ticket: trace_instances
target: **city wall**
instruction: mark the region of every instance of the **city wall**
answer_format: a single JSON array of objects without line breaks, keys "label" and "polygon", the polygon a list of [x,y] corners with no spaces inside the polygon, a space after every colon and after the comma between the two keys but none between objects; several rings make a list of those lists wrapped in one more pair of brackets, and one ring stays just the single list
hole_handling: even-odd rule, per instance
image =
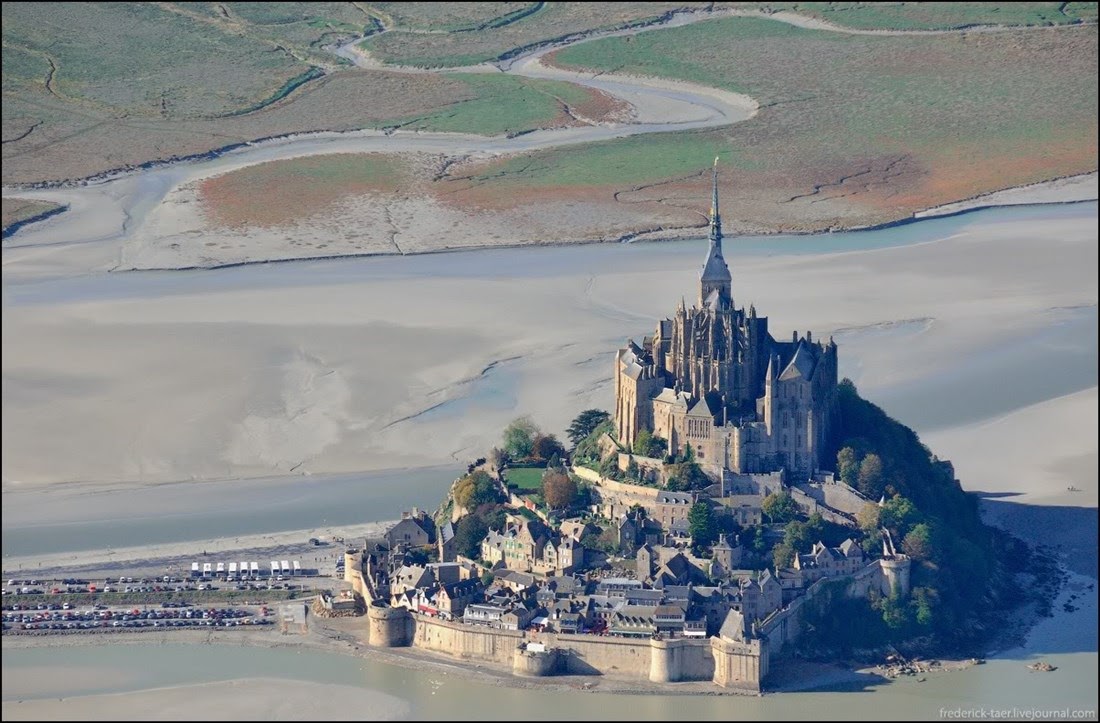
[{"label": "city wall", "polygon": [[[739,688],[755,692],[760,690],[760,672],[767,670],[767,662],[760,663],[762,644],[731,644],[724,647],[715,645],[711,639],[637,639],[503,630],[448,621],[373,604],[368,609],[369,643],[381,647],[415,647],[462,659],[510,666],[516,675],[537,676],[557,674],[582,675],[602,675],[623,679],[664,683],[683,681],[713,681],[724,687]],[[545,651],[527,650],[527,643],[541,643]],[[723,673],[716,677],[716,668]]]},{"label": "city wall", "polygon": [[792,498],[802,511],[808,516],[819,513],[825,520],[844,526],[849,526],[853,524],[852,519],[832,509],[816,498],[808,494],[799,487],[790,487],[790,493]]},{"label": "city wall", "polygon": [[633,505],[638,505],[651,514],[655,514],[657,497],[659,490],[656,488],[622,482],[604,477],[592,470],[581,466],[574,466],[571,471],[581,478],[596,485],[601,502],[601,508],[607,517],[613,519],[628,512]]},{"label": "city wall", "polygon": [[848,515],[854,516],[858,514],[866,504],[873,502],[848,485],[841,482],[830,482],[811,482],[797,485],[797,489],[824,506]]},{"label": "city wall", "polygon": [[524,633],[446,621],[422,615],[409,615],[412,629],[411,644],[416,647],[466,659],[475,659],[505,665],[512,665],[514,652],[524,639]]},{"label": "city wall", "polygon": [[906,595],[910,586],[908,576],[910,561],[906,560],[875,560],[848,578],[827,578],[816,581],[806,589],[805,594],[792,601],[789,605],[766,618],[760,626],[759,632],[767,637],[769,644],[767,652],[771,657],[779,654],[786,645],[797,641],[803,627],[802,615],[805,609],[824,589],[827,584],[846,581],[845,596],[849,598],[867,598],[872,591],[888,596],[895,589]]}]

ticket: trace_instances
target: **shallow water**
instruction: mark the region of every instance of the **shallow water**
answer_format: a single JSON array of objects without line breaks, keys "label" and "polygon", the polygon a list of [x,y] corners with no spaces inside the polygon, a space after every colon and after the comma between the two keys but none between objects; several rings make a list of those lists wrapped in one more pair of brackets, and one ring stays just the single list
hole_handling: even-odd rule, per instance
[{"label": "shallow water", "polygon": [[[1080,654],[1048,657],[1060,666],[1055,674],[1030,673],[1020,659],[993,660],[984,665],[953,673],[932,676],[922,684],[911,678],[887,683],[876,677],[823,690],[770,695],[762,698],[691,695],[632,695],[515,689],[479,683],[439,671],[420,671],[369,660],[322,652],[213,645],[124,645],[55,649],[5,650],[3,672],[36,671],[56,679],[48,691],[27,694],[4,683],[3,700],[64,697],[83,694],[113,693],[249,677],[266,677],[355,686],[379,691],[408,701],[413,719],[514,720],[521,709],[523,719],[562,719],[564,705],[570,718],[582,720],[620,719],[767,720],[819,718],[825,713],[829,719],[940,719],[940,709],[1008,708],[1035,709],[1095,707],[1095,677],[1091,694],[1088,687],[1088,656]],[[90,681],[82,686],[78,676],[59,675],[67,670],[80,671],[92,668],[112,674],[113,682]],[[1095,674],[1095,654],[1090,671]],[[349,711],[349,719],[361,716]]]},{"label": "shallow water", "polygon": [[56,503],[66,509],[51,508],[49,524],[34,524],[34,500],[21,497],[6,498],[3,516],[3,557],[210,539],[331,526],[341,526],[396,519],[401,511],[416,506],[432,511],[462,468],[456,466],[331,475],[288,476],[208,483],[209,493],[196,492],[195,481],[96,493],[97,499],[112,498],[116,512],[112,518],[88,520],[79,494]]},{"label": "shallow water", "polygon": [[[107,273],[43,280],[3,279],[4,305],[55,304],[115,299],[147,298],[238,289],[261,289],[355,284],[399,278],[414,280],[483,278],[487,276],[514,278],[542,278],[576,274],[579,268],[593,274],[622,273],[682,259],[692,267],[705,256],[707,240],[698,240],[486,249],[405,256],[380,256],[260,263],[216,269]],[[882,229],[806,235],[728,237],[723,248],[732,268],[736,269],[736,259],[746,257],[828,254],[893,248],[948,238],[974,225],[1042,220],[1096,218],[1097,201],[1054,205],[1016,206],[983,209],[953,216],[925,219]]]}]

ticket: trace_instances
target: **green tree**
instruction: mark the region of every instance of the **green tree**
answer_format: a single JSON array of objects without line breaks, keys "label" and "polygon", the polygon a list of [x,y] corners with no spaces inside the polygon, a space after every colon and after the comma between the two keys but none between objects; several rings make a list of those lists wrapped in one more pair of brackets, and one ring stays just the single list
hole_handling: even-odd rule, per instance
[{"label": "green tree", "polygon": [[637,482],[641,480],[641,471],[636,461],[632,455],[629,460],[626,472],[626,476],[630,479]]},{"label": "green tree", "polygon": [[612,421],[608,420],[601,423],[586,437],[577,444],[573,451],[572,458],[575,462],[591,464],[598,463],[602,455],[600,441],[606,433],[614,436],[614,425]]},{"label": "green tree", "polygon": [[542,495],[547,505],[552,509],[564,509],[572,505],[577,496],[577,486],[575,482],[568,474],[558,471],[548,470],[542,477]]},{"label": "green tree", "polygon": [[767,548],[766,534],[763,527],[756,526],[751,536],[751,547],[754,553],[758,555],[763,555]]},{"label": "green tree", "polygon": [[664,456],[668,448],[667,440],[659,436],[655,435],[647,429],[643,429],[638,434],[635,440],[632,450],[634,454],[646,457],[660,458]]},{"label": "green tree", "polygon": [[610,479],[618,480],[623,478],[622,471],[619,469],[617,455],[612,454],[600,461],[598,470],[601,475]]},{"label": "green tree", "polygon": [[538,461],[547,461],[553,458],[559,458],[566,453],[564,448],[554,435],[548,435],[537,433],[533,439],[531,453],[531,458]]},{"label": "green tree", "polygon": [[808,550],[816,541],[814,532],[806,523],[796,520],[788,523],[784,529],[784,543],[790,546],[793,550],[798,551]]},{"label": "green tree", "polygon": [[881,557],[883,542],[882,532],[878,529],[866,532],[861,545],[867,555],[871,557]]},{"label": "green tree", "polygon": [[488,533],[488,528],[481,518],[474,514],[467,514],[459,520],[455,533],[455,540],[456,550],[459,554],[471,559],[477,559],[480,555],[480,545]]},{"label": "green tree", "polygon": [[679,491],[702,490],[714,483],[712,479],[704,473],[699,465],[692,461],[685,461],[665,466],[666,488],[672,491]]},{"label": "green tree", "polygon": [[792,565],[794,557],[798,551],[790,544],[784,541],[776,545],[773,549],[773,564],[776,569],[787,568]]},{"label": "green tree", "polygon": [[502,506],[488,511],[482,511],[478,513],[479,516],[486,525],[488,529],[503,532],[507,523],[507,514]]},{"label": "green tree", "polygon": [[881,510],[877,504],[868,502],[863,506],[857,515],[857,521],[860,527],[865,533],[869,533],[878,529],[881,524]]},{"label": "green tree", "polygon": [[566,432],[571,444],[575,447],[598,427],[603,423],[610,420],[610,416],[608,412],[597,409],[589,409],[581,412],[572,422]]},{"label": "green tree", "polygon": [[852,447],[848,446],[840,449],[837,455],[837,471],[842,481],[852,487],[856,487],[858,482],[859,460],[856,452]]},{"label": "green tree", "polygon": [[665,485],[665,489],[676,492],[689,491],[690,487],[688,482],[678,477],[673,476],[669,477]]},{"label": "green tree", "polygon": [[521,460],[529,458],[533,450],[535,437],[540,431],[528,415],[514,420],[504,429],[503,439],[505,452],[514,460]]},{"label": "green tree", "polygon": [[454,491],[454,500],[457,505],[471,511],[482,505],[501,501],[501,495],[495,482],[484,470],[477,470],[464,476],[456,483]]},{"label": "green tree", "polygon": [[770,494],[762,501],[762,511],[771,523],[784,523],[795,519],[799,510],[798,505],[787,491],[782,490]]},{"label": "green tree", "polygon": [[935,610],[938,598],[937,590],[925,587],[917,587],[912,589],[910,597],[910,604],[915,622],[922,627],[930,628],[936,623]]},{"label": "green tree", "polygon": [[717,538],[717,523],[713,511],[708,503],[701,501],[694,504],[689,512],[688,519],[688,531],[692,538],[693,547],[700,549],[712,543]]},{"label": "green tree", "polygon": [[934,558],[932,531],[928,524],[922,523],[913,526],[902,540],[902,550],[913,559],[920,561],[930,560]]},{"label": "green tree", "polygon": [[659,459],[666,456],[668,448],[668,443],[666,439],[657,435],[652,435],[648,447],[646,456]]},{"label": "green tree", "polygon": [[908,624],[909,620],[908,608],[896,593],[892,593],[889,597],[883,599],[881,604],[882,616],[883,620],[890,629],[895,630],[899,630],[903,628]]},{"label": "green tree", "polygon": [[877,454],[869,453],[860,462],[856,486],[861,493],[873,499],[879,498],[882,494],[885,486],[882,460]]},{"label": "green tree", "polygon": [[881,524],[890,531],[896,540],[903,539],[913,525],[920,521],[921,517],[919,512],[909,499],[896,494],[883,505],[881,513]]},{"label": "green tree", "polygon": [[416,547],[408,549],[405,554],[405,560],[406,564],[417,565],[422,565],[429,562],[429,552],[432,548],[428,545],[428,549],[421,547]]}]

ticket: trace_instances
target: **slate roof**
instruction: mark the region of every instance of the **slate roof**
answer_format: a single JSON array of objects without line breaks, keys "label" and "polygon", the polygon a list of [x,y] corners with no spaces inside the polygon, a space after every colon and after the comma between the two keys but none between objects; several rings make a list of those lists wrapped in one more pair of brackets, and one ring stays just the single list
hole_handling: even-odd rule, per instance
[{"label": "slate roof", "polygon": [[722,254],[721,248],[717,245],[712,243],[709,249],[707,258],[701,276],[701,281],[706,282],[730,282],[732,278],[726,262]]},{"label": "slate roof", "polygon": [[805,340],[800,340],[793,356],[791,360],[779,377],[781,381],[791,380],[801,378],[807,380],[811,378],[815,364],[815,359]]}]

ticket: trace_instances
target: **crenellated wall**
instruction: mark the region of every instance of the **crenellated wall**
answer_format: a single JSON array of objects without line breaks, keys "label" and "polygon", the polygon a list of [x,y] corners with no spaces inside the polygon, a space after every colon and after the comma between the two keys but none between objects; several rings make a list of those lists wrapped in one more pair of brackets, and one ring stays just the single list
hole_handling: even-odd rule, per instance
[{"label": "crenellated wall", "polygon": [[767,677],[770,663],[768,649],[771,643],[760,640],[742,641],[727,640],[721,637],[713,637],[709,642],[712,650],[713,670],[713,682],[721,687],[742,689],[757,692],[761,691],[761,683]]},{"label": "crenellated wall", "polygon": [[715,670],[715,659],[710,642],[706,639],[679,639],[650,640],[651,654],[649,677],[650,682],[671,682],[695,680],[710,680],[714,678]]},{"label": "crenellated wall", "polygon": [[445,621],[427,616],[406,614],[413,624],[412,646],[444,653],[455,657],[487,661],[510,666],[513,664],[513,653],[525,637],[523,632],[494,629],[486,627]]},{"label": "crenellated wall", "polygon": [[[394,647],[409,645],[463,659],[483,661],[510,666],[517,675],[548,675],[557,672],[575,675],[603,675],[620,678],[664,682],[714,679],[715,663],[710,642],[706,639],[653,640],[580,635],[509,631],[448,621],[410,613],[406,609],[386,608],[373,605],[368,609],[371,645]],[[523,648],[527,642],[541,643],[551,655],[543,655]]]},{"label": "crenellated wall", "polygon": [[760,626],[760,631],[769,641],[769,654],[776,655],[788,644],[796,641],[802,630],[802,611],[826,586],[842,580],[846,582],[845,595],[849,598],[866,598],[873,592],[888,596],[895,588],[902,596],[909,593],[909,570],[912,563],[908,557],[900,556],[895,559],[874,560],[849,578],[823,578],[810,585],[802,596],[795,599],[786,607],[770,615]]}]

